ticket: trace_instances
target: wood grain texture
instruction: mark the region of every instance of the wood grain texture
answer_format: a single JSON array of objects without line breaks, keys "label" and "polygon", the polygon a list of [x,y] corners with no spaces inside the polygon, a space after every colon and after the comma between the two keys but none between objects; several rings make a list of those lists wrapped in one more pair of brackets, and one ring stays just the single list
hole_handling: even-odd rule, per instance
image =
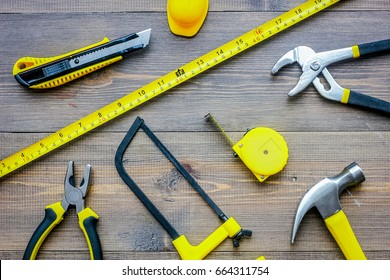
[{"label": "wood grain texture", "polygon": [[[357,161],[365,172],[366,182],[349,190],[341,196],[341,203],[357,236],[368,256],[372,255],[381,258],[389,258],[388,231],[390,227],[390,183],[390,173],[382,168],[389,162],[389,150],[387,146],[390,136],[389,132],[383,132],[379,135],[368,132],[342,133],[305,133],[301,132],[283,133],[290,147],[290,159],[283,172],[268,179],[264,184],[260,184],[238,159],[234,158],[221,135],[211,132],[194,133],[162,132],[156,133],[182,164],[187,167],[205,190],[227,215],[231,215],[244,227],[254,231],[253,237],[241,242],[239,257],[243,258],[272,251],[271,258],[276,255],[291,258],[343,258],[316,211],[309,212],[302,224],[296,242],[293,246],[289,244],[290,231],[296,207],[305,190],[326,176],[335,175],[350,162]],[[157,252],[174,251],[169,237],[120,179],[114,167],[113,155],[124,133],[91,133],[85,138],[11,175],[2,182],[1,197],[1,220],[3,224],[0,244],[7,244],[8,250],[23,253],[25,243],[19,240],[27,240],[43,216],[44,205],[60,200],[63,189],[62,176],[66,169],[68,159],[76,159],[76,178],[81,175],[85,164],[90,163],[93,167],[92,186],[86,203],[101,216],[98,227],[104,250],[128,258],[142,256],[141,252]],[[220,224],[216,216],[183,180],[176,176],[176,184],[169,185],[168,177],[175,178],[172,167],[142,132],[136,138],[125,155],[126,167],[132,177],[179,231],[187,235],[190,241],[196,244],[200,242]],[[74,211],[69,211],[63,223],[52,234],[42,249],[49,258],[62,258],[58,251],[65,251],[78,259],[79,250],[87,250],[81,231],[77,227],[77,220]],[[25,134],[10,134],[5,141],[16,143],[28,141],[29,136]],[[227,239],[215,252],[225,252],[228,259],[228,252],[236,252]],[[349,142],[341,154],[332,140],[336,138],[341,143]],[[239,138],[242,133],[232,133],[232,138]],[[375,146],[376,156],[371,155]],[[213,258],[220,258],[217,253]]]},{"label": "wood grain texture", "polygon": [[[4,62],[0,67],[0,96],[2,100],[0,107],[0,117],[3,121],[1,131],[55,131],[175,69],[274,17],[278,13],[253,13],[249,20],[240,13],[229,13],[229,18],[220,12],[209,18],[199,34],[190,40],[172,35],[165,23],[165,15],[159,14],[138,13],[133,15],[124,14],[58,15],[45,14],[31,15],[28,20],[24,15],[4,15],[6,31],[0,34],[1,40],[19,48],[4,48]],[[324,99],[311,86],[297,97],[287,97],[287,92],[294,87],[300,74],[297,64],[287,68],[274,76],[270,75],[270,70],[279,57],[295,46],[304,44],[321,51],[390,37],[390,25],[388,21],[382,23],[382,18],[389,17],[389,12],[375,12],[375,18],[363,17],[357,22],[355,13],[334,12],[332,18],[336,26],[344,26],[340,32],[335,33],[332,26],[316,29],[318,25],[330,19],[325,12],[267,41],[166,93],[132,112],[143,112],[145,118],[154,119],[165,111],[164,123],[159,125],[160,130],[191,131],[203,130],[201,118],[210,111],[219,119],[226,120],[225,129],[234,131],[263,124],[282,131],[313,130],[317,131],[352,130],[390,130],[388,119],[369,112],[350,108]],[[47,91],[33,91],[21,88],[9,73],[17,59],[26,55],[40,57],[64,53],[101,40],[105,36],[115,39],[130,32],[128,26],[122,26],[125,21],[136,31],[152,27],[152,36],[150,46],[125,60],[62,87]],[[389,101],[390,86],[388,82],[389,60],[381,56],[370,59],[350,61],[329,68],[340,85]],[[125,123],[121,120],[109,125],[108,130],[127,130]],[[16,116],[8,112],[17,112],[20,105],[16,100],[23,100],[23,114]],[[328,114],[338,121],[336,126],[323,116]],[[24,33],[17,33],[20,23],[25,27]],[[85,22],[83,30],[77,28],[81,22]],[[60,115],[50,116],[52,112],[64,112]],[[177,115],[187,115],[177,122]],[[222,97],[225,106],[218,106]],[[53,22],[59,23],[55,30],[52,26]],[[199,110],[188,110],[188,108],[199,108]],[[357,34],[356,29],[365,31]],[[176,42],[167,46],[168,41]],[[228,21],[235,21],[234,26]],[[324,114],[317,114],[320,109]],[[59,36],[57,29],[62,31]]]},{"label": "wood grain texture", "polygon": [[[135,0],[130,1],[116,0],[109,1],[97,0],[92,3],[88,0],[71,0],[67,1],[45,0],[21,0],[17,1],[7,0],[3,0],[0,9],[1,13],[57,13],[80,13],[103,12],[165,12],[166,8],[167,0],[155,0],[151,1]],[[295,0],[291,1],[277,0],[227,0],[223,1],[209,1],[209,12],[220,11],[232,11],[253,12],[276,11],[285,11],[293,8],[305,1]],[[357,0],[352,1],[345,0],[341,8],[347,10],[389,10],[388,4],[387,0],[369,0],[371,1]]]},{"label": "wood grain texture", "polygon": [[[93,169],[91,187],[86,204],[99,214],[98,230],[106,259],[179,259],[167,234],[120,179],[114,165],[114,154],[120,142],[137,115],[143,117],[148,125],[226,214],[233,217],[245,228],[253,230],[253,238],[242,240],[240,248],[233,248],[230,239],[224,242],[207,257],[213,259],[254,259],[263,254],[268,259],[344,259],[342,254],[316,211],[310,211],[302,222],[295,244],[290,244],[291,229],[297,205],[307,189],[325,177],[337,174],[349,163],[357,161],[364,171],[367,181],[342,193],[340,201],[368,259],[390,259],[390,146],[390,123],[387,117],[322,99],[312,86],[296,97],[288,97],[287,93],[296,83],[301,72],[296,64],[288,67],[273,77],[269,71],[281,55],[298,45],[308,45],[319,52],[382,39],[390,38],[390,1],[381,0],[371,1],[345,1],[214,68],[78,139],[0,180],[0,259],[20,259],[33,232],[43,218],[45,206],[60,200],[63,192],[63,180],[69,159],[75,161],[76,181],[80,181],[85,164],[90,163]],[[0,68],[0,159],[4,158],[155,79],[273,18],[304,1],[211,1],[209,15],[200,32],[192,39],[172,36],[166,22],[165,1],[94,1],[93,5],[88,1],[5,1],[0,4],[0,33],[2,62]],[[140,132],[125,155],[126,167],[134,178],[178,230],[194,244],[199,243],[221,223],[205,203],[172,168],[144,134]],[[48,91],[32,91],[20,87],[11,75],[14,62],[22,56],[49,56],[61,54],[101,40],[105,35],[111,39],[152,27],[151,46],[118,63],[64,86]],[[212,113],[234,141],[238,141],[249,127],[266,126],[279,131],[285,138],[289,147],[289,160],[284,170],[261,185],[240,160],[232,156],[232,150],[217,129],[202,118],[208,112]],[[340,85],[390,101],[390,57],[382,56],[368,59],[349,61],[328,68]],[[75,211],[71,209],[60,226],[53,231],[41,249],[38,259],[89,259],[87,245],[79,228]]]}]

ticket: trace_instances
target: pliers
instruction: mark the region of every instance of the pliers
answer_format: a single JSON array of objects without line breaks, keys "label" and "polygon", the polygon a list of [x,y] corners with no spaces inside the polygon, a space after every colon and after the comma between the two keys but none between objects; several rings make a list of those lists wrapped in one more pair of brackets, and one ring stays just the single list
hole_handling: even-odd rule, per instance
[{"label": "pliers", "polygon": [[[271,70],[272,74],[276,73],[283,67],[289,64],[296,62],[302,67],[302,74],[297,85],[287,95],[292,96],[302,92],[311,82],[319,93],[325,98],[347,104],[369,109],[390,116],[390,103],[386,101],[344,88],[337,84],[334,79],[326,68],[330,64],[353,58],[360,58],[374,56],[372,55],[386,54],[390,52],[390,39],[362,44],[340,49],[317,53],[307,46],[299,46],[288,52],[280,58]],[[326,89],[317,76],[321,73],[328,83],[331,89]]]},{"label": "pliers", "polygon": [[87,241],[91,259],[102,260],[102,251],[99,237],[97,233],[96,226],[99,217],[92,209],[84,207],[84,197],[86,196],[90,181],[91,165],[87,164],[84,172],[84,176],[79,187],[75,187],[74,170],[74,162],[70,160],[64,182],[64,195],[62,201],[46,206],[45,213],[45,217],[33,234],[26,248],[23,258],[25,260],[33,260],[35,259],[41,245],[52,230],[56,226],[63,220],[63,216],[70,206],[75,206],[79,221],[79,225]]}]

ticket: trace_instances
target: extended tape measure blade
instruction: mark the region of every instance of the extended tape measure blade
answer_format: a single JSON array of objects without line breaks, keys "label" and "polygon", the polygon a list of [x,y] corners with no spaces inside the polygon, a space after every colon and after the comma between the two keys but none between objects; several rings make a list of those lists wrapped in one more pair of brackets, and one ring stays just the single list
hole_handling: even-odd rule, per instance
[{"label": "extended tape measure blade", "polygon": [[221,46],[159,78],[96,111],[20,151],[0,161],[0,178],[10,173],[73,140],[103,124],[108,122],[166,91],[228,59],[292,26],[336,3],[342,0],[310,0],[308,1],[236,38]]}]

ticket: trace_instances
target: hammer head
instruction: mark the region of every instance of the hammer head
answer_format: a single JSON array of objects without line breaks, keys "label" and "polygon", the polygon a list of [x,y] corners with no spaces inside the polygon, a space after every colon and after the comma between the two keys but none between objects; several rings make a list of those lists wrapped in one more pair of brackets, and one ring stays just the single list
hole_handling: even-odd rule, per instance
[{"label": "hammer head", "polygon": [[341,210],[341,204],[340,206],[339,196],[346,188],[363,182],[365,179],[362,169],[355,163],[353,163],[348,166],[339,174],[333,177],[329,177],[324,179],[308,190],[302,199],[300,203],[296,214],[292,232],[291,241],[293,244],[299,226],[304,216],[310,208],[316,207],[324,220]]}]

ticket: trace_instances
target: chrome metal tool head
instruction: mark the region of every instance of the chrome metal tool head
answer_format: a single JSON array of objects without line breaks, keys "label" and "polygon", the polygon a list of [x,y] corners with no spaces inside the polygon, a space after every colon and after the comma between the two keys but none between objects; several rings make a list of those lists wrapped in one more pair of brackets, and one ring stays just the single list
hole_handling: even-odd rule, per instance
[{"label": "chrome metal tool head", "polygon": [[67,210],[70,205],[76,206],[76,211],[77,213],[81,212],[84,208],[84,199],[87,193],[89,185],[91,172],[91,165],[87,164],[86,169],[85,167],[84,175],[81,182],[79,187],[75,187],[74,168],[74,162],[70,160],[64,182],[64,196],[61,204],[65,211]]},{"label": "chrome metal tool head", "polygon": [[307,211],[314,207],[316,207],[324,220],[341,210],[341,204],[340,206],[339,196],[347,187],[356,185],[366,180],[361,168],[355,163],[353,163],[348,166],[339,174],[333,177],[329,177],[324,179],[308,190],[302,199],[297,210],[294,222],[291,238],[291,243],[294,243],[297,231],[302,220]]},{"label": "chrome metal tool head", "polygon": [[276,73],[283,67],[290,64],[297,62],[302,68],[303,73],[301,75],[297,85],[288,93],[289,96],[293,96],[299,93],[305,89],[317,76],[324,68],[317,62],[313,62],[312,58],[316,56],[315,51],[308,47],[304,46],[299,46],[283,55],[276,63],[271,70],[272,74]]},{"label": "chrome metal tool head", "polygon": [[151,32],[151,30],[150,28],[143,31],[136,33],[137,36],[138,34],[139,40],[139,45],[142,45],[143,48],[147,46],[149,44]]},{"label": "chrome metal tool head", "polygon": [[[298,46],[281,57],[274,66],[271,71],[273,75],[278,72],[284,66],[297,62],[302,67],[302,73],[297,84],[288,94],[290,96],[294,96],[302,91],[312,82],[322,96],[329,99],[340,101],[340,88],[342,93],[342,89],[335,81],[326,68],[329,64],[354,57],[353,56],[352,48],[347,48],[317,53],[309,47],[305,46]],[[322,72],[324,77],[332,88],[332,90],[327,91],[321,83],[318,75]]]}]

